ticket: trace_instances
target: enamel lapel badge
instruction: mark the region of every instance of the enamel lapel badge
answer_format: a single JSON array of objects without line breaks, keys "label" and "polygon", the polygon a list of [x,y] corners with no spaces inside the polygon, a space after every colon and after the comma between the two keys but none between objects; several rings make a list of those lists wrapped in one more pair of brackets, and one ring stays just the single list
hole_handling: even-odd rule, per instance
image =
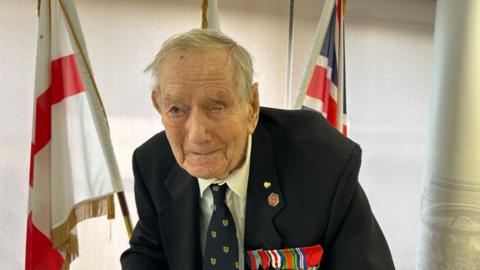
[{"label": "enamel lapel badge", "polygon": [[268,204],[273,207],[275,207],[279,204],[280,200],[279,195],[276,193],[272,192],[268,197]]}]

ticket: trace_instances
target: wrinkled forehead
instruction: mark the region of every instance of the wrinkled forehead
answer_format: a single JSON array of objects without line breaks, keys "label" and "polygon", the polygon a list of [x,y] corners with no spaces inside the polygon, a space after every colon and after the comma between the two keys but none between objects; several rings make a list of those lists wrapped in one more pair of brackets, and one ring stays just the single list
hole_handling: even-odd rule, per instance
[{"label": "wrinkled forehead", "polygon": [[188,80],[190,78],[206,76],[219,79],[223,78],[231,81],[234,77],[234,67],[230,51],[222,48],[223,49],[211,49],[183,51],[177,51],[172,53],[166,57],[165,61],[160,70],[160,80],[165,83],[167,83],[173,80],[182,79]]}]

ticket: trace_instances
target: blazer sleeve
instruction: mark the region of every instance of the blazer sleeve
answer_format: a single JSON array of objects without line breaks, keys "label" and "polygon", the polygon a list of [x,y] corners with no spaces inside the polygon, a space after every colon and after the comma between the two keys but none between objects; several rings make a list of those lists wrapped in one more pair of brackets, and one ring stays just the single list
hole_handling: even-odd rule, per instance
[{"label": "blazer sleeve", "polygon": [[388,245],[384,236],[371,210],[369,203],[365,194],[358,182],[358,176],[361,160],[361,151],[359,147],[355,146],[340,179],[333,201],[329,223],[326,236],[326,248],[324,256],[322,260],[320,269],[337,270],[347,270],[351,269],[366,270],[390,270],[395,269]]},{"label": "blazer sleeve", "polygon": [[156,211],[150,195],[145,185],[145,183],[138,165],[135,150],[133,157],[133,171],[135,180],[134,189],[139,220],[135,227],[130,243],[130,248],[123,253],[120,259],[123,270],[165,270],[169,269],[160,237]]}]

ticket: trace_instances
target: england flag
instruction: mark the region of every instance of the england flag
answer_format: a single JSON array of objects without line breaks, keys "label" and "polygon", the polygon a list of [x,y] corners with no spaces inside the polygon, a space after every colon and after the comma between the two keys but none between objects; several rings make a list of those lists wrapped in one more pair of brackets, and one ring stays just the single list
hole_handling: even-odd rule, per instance
[{"label": "england flag", "polygon": [[93,78],[74,5],[71,0],[42,0],[40,4],[38,41],[31,152],[25,270],[52,270],[67,269],[71,261],[78,256],[78,246],[75,228],[77,223],[88,218],[104,215],[113,216],[113,193],[123,190],[121,180],[110,139],[106,118]]}]

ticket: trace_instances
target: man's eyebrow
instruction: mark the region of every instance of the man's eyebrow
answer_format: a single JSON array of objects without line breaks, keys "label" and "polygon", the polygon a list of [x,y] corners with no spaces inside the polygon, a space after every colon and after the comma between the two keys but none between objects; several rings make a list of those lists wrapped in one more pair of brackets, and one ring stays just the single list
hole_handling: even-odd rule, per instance
[{"label": "man's eyebrow", "polygon": [[161,103],[168,103],[166,104],[178,102],[181,98],[180,97],[169,94],[165,94],[163,98],[162,97],[163,102]]},{"label": "man's eyebrow", "polygon": [[228,91],[220,90],[221,91],[216,91],[212,93],[209,94],[209,98],[214,100],[221,101],[229,98],[233,95]]}]

